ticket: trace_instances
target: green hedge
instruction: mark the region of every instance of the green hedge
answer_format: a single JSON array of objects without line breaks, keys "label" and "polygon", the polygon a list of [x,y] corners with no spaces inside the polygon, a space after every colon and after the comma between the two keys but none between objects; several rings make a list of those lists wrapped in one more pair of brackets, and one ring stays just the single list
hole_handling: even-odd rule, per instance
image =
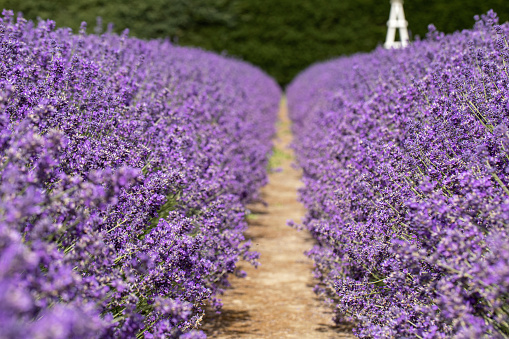
[{"label": "green hedge", "polygon": [[[277,79],[284,86],[300,71],[312,63],[345,54],[371,50],[385,40],[386,26],[390,8],[390,0],[154,0],[132,1],[110,0],[0,0],[0,7],[21,11],[28,19],[50,18],[56,21],[57,25],[78,28],[81,21],[87,21],[93,30],[97,16],[102,16],[104,23],[113,22],[117,33],[128,27],[133,35],[143,38],[155,38],[168,37],[182,45],[193,45],[237,56],[260,66]],[[424,36],[429,23],[434,23],[439,30],[448,32],[471,27],[473,23],[473,16],[494,9],[503,21],[509,20],[509,0],[407,0],[404,5],[411,33]]]}]

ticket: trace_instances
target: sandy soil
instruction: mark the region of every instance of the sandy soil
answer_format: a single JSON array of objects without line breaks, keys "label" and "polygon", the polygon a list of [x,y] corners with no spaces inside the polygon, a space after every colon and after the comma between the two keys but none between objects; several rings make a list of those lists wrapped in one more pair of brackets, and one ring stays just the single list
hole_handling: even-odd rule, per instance
[{"label": "sandy soil", "polygon": [[291,141],[290,123],[287,115],[286,102],[282,101],[275,147],[274,165],[282,168],[281,172],[269,174],[270,183],[262,189],[262,196],[268,205],[256,204],[249,207],[253,214],[249,219],[250,228],[245,235],[253,241],[252,249],[261,253],[261,265],[257,270],[245,263],[239,264],[249,275],[245,278],[231,278],[232,286],[223,296],[224,307],[220,315],[209,314],[205,320],[204,330],[210,338],[354,338],[349,326],[339,327],[332,322],[332,312],[312,291],[316,281],[312,276],[312,261],[302,253],[313,246],[313,239],[304,231],[299,232],[287,226],[286,221],[291,218],[299,223],[306,210],[297,200],[297,188],[301,185],[299,172],[292,167],[293,155],[288,145]]}]

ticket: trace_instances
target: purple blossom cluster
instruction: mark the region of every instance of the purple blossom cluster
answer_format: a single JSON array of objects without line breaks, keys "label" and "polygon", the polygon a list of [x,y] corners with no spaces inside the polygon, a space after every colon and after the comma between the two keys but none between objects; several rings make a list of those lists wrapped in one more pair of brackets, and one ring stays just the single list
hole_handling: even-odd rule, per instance
[{"label": "purple blossom cluster", "polygon": [[336,308],[337,321],[349,320],[356,324],[355,335],[366,338],[506,338],[509,334],[509,24],[498,25],[497,15],[492,10],[476,20],[474,28],[446,36],[431,26],[425,40],[415,42],[404,50],[377,49],[371,53],[354,55],[314,65],[299,75],[288,88],[289,107],[296,139],[294,145],[303,174],[304,187],[300,192],[300,198],[309,211],[303,223],[317,243],[307,254],[314,259],[321,284],[316,287]]},{"label": "purple blossom cluster", "polygon": [[279,86],[260,70],[245,63],[196,49],[177,47],[166,41],[145,41],[109,32],[88,35],[84,23],[78,35],[68,29],[56,29],[53,21],[30,22],[4,9],[0,25],[0,338],[204,338],[204,334],[197,329],[209,300],[220,309],[221,303],[217,296],[228,283],[228,275],[236,272],[236,263],[241,258],[256,264],[257,253],[249,251],[249,243],[244,240],[246,203],[257,198],[257,191],[266,181],[267,155],[270,149],[280,94]]}]

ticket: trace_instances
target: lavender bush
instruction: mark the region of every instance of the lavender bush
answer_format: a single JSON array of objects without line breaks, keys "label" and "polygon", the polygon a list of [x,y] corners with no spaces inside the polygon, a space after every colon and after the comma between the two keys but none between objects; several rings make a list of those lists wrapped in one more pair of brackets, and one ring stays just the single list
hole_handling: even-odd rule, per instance
[{"label": "lavender bush", "polygon": [[379,48],[371,53],[341,58],[312,66],[297,77],[288,89],[288,97],[296,140],[294,144],[303,173],[304,186],[300,197],[309,211],[303,223],[316,239],[317,245],[307,254],[315,260],[317,276],[323,281],[316,291],[325,294],[336,307],[338,321],[349,320],[356,324],[355,332],[359,337],[388,338],[499,338],[509,337],[509,65],[509,24],[498,25],[497,15],[492,11],[476,20],[474,28],[446,36],[431,27],[425,40],[416,42],[405,50],[386,50]]},{"label": "lavender bush", "polygon": [[88,35],[84,23],[78,35],[73,35],[70,29],[56,29],[53,21],[30,22],[4,10],[0,28],[0,338],[96,338],[100,337],[203,338],[203,333],[196,330],[204,311],[204,302],[211,299],[218,309],[221,301],[215,298],[228,283],[228,275],[234,272],[239,257],[256,264],[257,254],[250,251],[242,233],[246,229],[244,203],[257,198],[257,191],[266,181],[267,154],[270,149],[280,90],[274,81],[253,66],[196,49],[176,47],[167,41],[145,41],[109,33]]}]

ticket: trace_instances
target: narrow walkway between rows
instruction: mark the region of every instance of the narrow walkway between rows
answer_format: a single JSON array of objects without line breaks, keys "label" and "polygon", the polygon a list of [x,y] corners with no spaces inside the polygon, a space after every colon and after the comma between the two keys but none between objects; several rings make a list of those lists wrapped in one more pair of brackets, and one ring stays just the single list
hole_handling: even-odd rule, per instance
[{"label": "narrow walkway between rows", "polygon": [[224,307],[221,315],[210,315],[206,320],[204,329],[210,338],[355,338],[348,327],[343,328],[335,326],[332,320],[332,312],[313,292],[313,288],[316,283],[312,276],[312,261],[302,253],[312,247],[313,239],[304,231],[299,232],[287,226],[286,221],[291,218],[299,223],[306,210],[297,200],[297,189],[301,185],[299,172],[292,167],[293,153],[288,147],[291,141],[290,122],[287,115],[286,100],[281,105],[273,161],[273,165],[282,168],[281,172],[269,174],[269,183],[262,191],[262,196],[268,205],[256,204],[249,207],[253,213],[249,219],[250,227],[246,235],[253,243],[252,249],[261,253],[261,265],[257,270],[245,263],[241,263],[242,268],[249,274],[246,278],[232,278],[232,289],[227,290],[223,297]]}]

